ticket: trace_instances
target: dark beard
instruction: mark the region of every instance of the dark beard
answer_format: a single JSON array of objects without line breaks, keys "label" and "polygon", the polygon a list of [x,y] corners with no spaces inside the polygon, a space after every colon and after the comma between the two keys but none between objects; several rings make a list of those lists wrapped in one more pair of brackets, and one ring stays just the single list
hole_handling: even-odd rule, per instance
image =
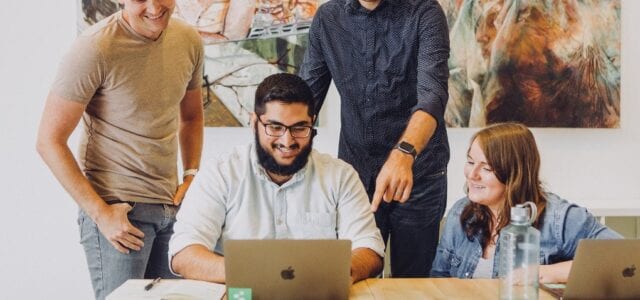
[{"label": "dark beard", "polygon": [[[267,152],[260,143],[256,128],[255,135],[255,146],[259,164],[267,171],[280,176],[289,176],[294,174],[305,166],[312,149],[313,137],[310,140],[308,145],[303,148],[290,165],[281,165]],[[272,142],[271,146],[273,150],[276,150],[276,144]],[[285,132],[285,134],[290,134],[289,132]],[[295,146],[300,144],[295,144],[291,146]]]}]

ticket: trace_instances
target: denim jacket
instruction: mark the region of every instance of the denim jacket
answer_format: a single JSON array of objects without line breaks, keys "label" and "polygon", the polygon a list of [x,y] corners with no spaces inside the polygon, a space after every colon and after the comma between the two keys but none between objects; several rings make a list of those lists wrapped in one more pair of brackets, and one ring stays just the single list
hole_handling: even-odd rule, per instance
[{"label": "denim jacket", "polygon": [[[591,214],[584,208],[570,203],[554,194],[546,193],[547,202],[540,230],[540,265],[553,264],[573,259],[579,239],[615,239],[622,238],[619,234],[603,225]],[[448,277],[471,278],[482,255],[483,251],[478,236],[468,239],[464,232],[460,220],[460,216],[464,208],[471,201],[465,197],[457,202],[449,211],[444,229],[438,245],[430,276],[437,277]],[[499,244],[495,251],[492,277],[496,279],[498,270]]]}]

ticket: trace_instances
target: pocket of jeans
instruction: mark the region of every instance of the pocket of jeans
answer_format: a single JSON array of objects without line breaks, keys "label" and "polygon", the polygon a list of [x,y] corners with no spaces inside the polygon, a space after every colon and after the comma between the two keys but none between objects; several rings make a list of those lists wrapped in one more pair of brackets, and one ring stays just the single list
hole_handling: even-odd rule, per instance
[{"label": "pocket of jeans", "polygon": [[436,179],[441,177],[446,176],[446,168],[445,170],[441,170],[437,172],[431,174],[424,177],[425,180],[431,180]]},{"label": "pocket of jeans", "polygon": [[79,242],[81,241],[84,233],[84,222],[85,216],[84,212],[80,211],[78,214],[77,220],[79,235]]},{"label": "pocket of jeans", "polygon": [[425,209],[432,208],[435,204],[440,205],[446,205],[446,194],[447,190],[446,171],[443,170],[418,179],[414,182],[411,195],[407,202],[403,203],[406,205],[413,205],[414,208],[421,208]]},{"label": "pocket of jeans", "polygon": [[83,211],[78,214],[77,222],[79,227],[79,243],[83,244],[84,243],[98,232],[97,226],[89,216]]}]

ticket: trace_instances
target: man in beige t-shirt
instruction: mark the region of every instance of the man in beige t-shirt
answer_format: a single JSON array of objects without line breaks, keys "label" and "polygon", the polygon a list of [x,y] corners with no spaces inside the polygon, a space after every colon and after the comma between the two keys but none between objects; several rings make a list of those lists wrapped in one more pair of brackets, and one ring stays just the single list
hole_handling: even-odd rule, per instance
[{"label": "man in beige t-shirt", "polygon": [[[79,221],[82,244],[85,250],[96,298],[102,299],[129,278],[170,277],[167,261],[167,243],[172,233],[177,209],[199,166],[202,146],[203,120],[201,93],[203,54],[202,44],[197,32],[185,23],[170,18],[175,6],[175,0],[136,1],[121,0],[122,10],[87,29],[74,43],[71,49],[62,61],[47,100],[39,129],[37,149],[55,176],[80,206]],[[67,144],[68,138],[81,119],[83,124],[77,162]],[[183,183],[179,184],[177,165],[178,145],[185,171]]]}]

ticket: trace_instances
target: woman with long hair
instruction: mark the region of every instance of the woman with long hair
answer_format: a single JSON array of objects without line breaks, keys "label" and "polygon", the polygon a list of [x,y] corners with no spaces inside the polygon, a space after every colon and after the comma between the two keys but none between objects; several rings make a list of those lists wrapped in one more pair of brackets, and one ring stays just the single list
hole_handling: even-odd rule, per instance
[{"label": "woman with long hair", "polygon": [[510,224],[510,208],[530,200],[536,205],[538,213],[533,224],[540,232],[540,266],[539,273],[541,282],[566,282],[579,239],[611,239],[622,238],[619,234],[599,223],[597,219],[584,208],[580,207],[544,190],[539,178],[540,157],[533,134],[526,126],[518,123],[501,123],[486,127],[478,132],[472,137],[464,170],[467,196],[456,203],[449,211],[433,264],[431,276],[438,277],[481,278],[497,278],[498,266],[497,258],[499,251],[496,244],[501,230]]}]

